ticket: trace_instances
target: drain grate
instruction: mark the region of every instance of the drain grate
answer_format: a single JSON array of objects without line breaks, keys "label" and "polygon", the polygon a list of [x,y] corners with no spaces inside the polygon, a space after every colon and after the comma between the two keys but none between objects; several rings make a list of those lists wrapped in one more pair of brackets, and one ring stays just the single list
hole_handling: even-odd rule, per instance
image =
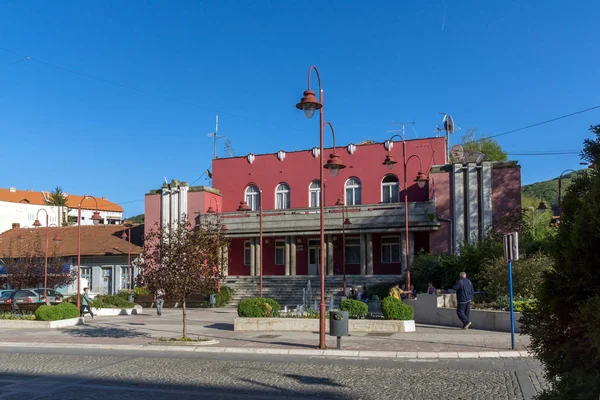
[{"label": "drain grate", "polygon": [[364,336],[381,337],[391,337],[393,334],[394,333],[376,332],[371,332]]},{"label": "drain grate", "polygon": [[272,339],[280,337],[282,335],[271,335],[266,334],[262,335],[256,336],[256,338],[267,339]]},{"label": "drain grate", "polygon": [[142,326],[147,324],[144,323],[128,323],[128,325]]}]

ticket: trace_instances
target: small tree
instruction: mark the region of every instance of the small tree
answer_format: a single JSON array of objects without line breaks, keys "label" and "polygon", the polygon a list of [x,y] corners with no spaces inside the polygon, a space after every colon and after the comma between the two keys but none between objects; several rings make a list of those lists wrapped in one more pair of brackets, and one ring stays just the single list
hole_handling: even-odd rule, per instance
[{"label": "small tree", "polygon": [[49,195],[49,198],[47,202],[48,205],[57,206],[67,206],[68,198],[64,193],[61,187],[57,186]]},{"label": "small tree", "polygon": [[486,138],[476,139],[475,137],[477,133],[477,128],[470,128],[462,138],[464,151],[469,152],[477,151],[483,154],[487,157],[485,159],[489,161],[505,161],[508,159],[508,155],[494,139]]},{"label": "small tree", "polygon": [[[45,272],[44,268],[45,260],[45,250],[40,236],[37,232],[27,237],[15,241],[11,241],[8,248],[8,254],[2,256],[5,262],[2,283],[10,285],[15,288],[39,287],[44,281]],[[74,272],[69,269],[64,268],[66,261],[58,255],[56,246],[54,249],[49,249],[49,253],[47,271],[47,284],[48,288],[55,288],[68,285],[76,279]]]},{"label": "small tree", "polygon": [[[596,169],[592,173],[575,177],[562,202],[563,211],[556,239],[552,247],[553,269],[545,273],[537,298],[537,307],[524,313],[521,320],[523,332],[531,336],[531,350],[542,363],[551,387],[541,395],[540,399],[597,399],[600,392],[600,273],[600,217],[600,175]],[[600,125],[590,128],[597,138],[585,140],[582,157],[589,162],[600,159]]]},{"label": "small tree", "polygon": [[144,283],[153,292],[159,289],[163,289],[168,299],[178,301],[182,306],[183,330],[183,338],[187,337],[187,325],[186,302],[187,297],[192,294],[206,294],[216,292],[218,280],[223,279],[222,264],[222,252],[228,245],[223,224],[221,218],[215,214],[202,215],[200,221],[194,226],[186,221],[182,221],[170,227],[154,227],[145,238],[143,260],[141,267],[142,271],[138,281]]}]

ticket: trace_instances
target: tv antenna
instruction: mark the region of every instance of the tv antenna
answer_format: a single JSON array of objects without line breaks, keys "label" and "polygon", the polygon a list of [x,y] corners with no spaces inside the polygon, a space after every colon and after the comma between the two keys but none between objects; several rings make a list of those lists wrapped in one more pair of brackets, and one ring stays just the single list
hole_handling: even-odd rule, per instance
[{"label": "tv antenna", "polygon": [[213,137],[213,142],[214,154],[213,159],[219,158],[217,156],[217,140],[226,137],[224,136],[218,136],[218,132],[219,120],[218,115],[216,115],[216,125],[215,132],[211,133],[208,134],[208,137]]},{"label": "tv antenna", "polygon": [[415,121],[410,121],[406,122],[393,122],[392,125],[401,125],[403,129],[399,130],[388,130],[385,132],[390,133],[394,133],[401,132],[402,139],[404,142],[405,138],[405,127],[407,124],[411,124],[413,127],[414,130]]}]

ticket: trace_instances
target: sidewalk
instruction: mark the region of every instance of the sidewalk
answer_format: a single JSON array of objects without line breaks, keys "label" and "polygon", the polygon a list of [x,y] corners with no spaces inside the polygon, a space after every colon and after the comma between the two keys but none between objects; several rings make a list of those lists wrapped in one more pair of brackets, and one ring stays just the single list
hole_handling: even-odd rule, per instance
[{"label": "sidewalk", "polygon": [[[30,345],[34,347],[89,347],[100,348],[104,346],[114,348],[121,346],[159,350],[159,347],[168,347],[175,351],[183,350],[183,346],[149,346],[149,343],[160,337],[182,337],[182,316],[180,308],[165,310],[162,317],[155,316],[153,309],[145,309],[142,315],[86,318],[86,325],[60,329],[0,329],[0,345]],[[510,352],[510,334],[472,329],[466,331],[458,328],[421,325],[417,325],[417,333],[373,334],[359,333],[342,339],[342,355],[377,354],[368,352],[382,352],[379,356],[396,356],[417,357],[417,353],[426,358],[448,357],[452,358],[505,357],[527,356],[526,350],[529,340],[526,336],[516,335],[516,348],[520,353]],[[237,312],[232,309],[188,309],[188,336],[212,339],[219,343],[209,346],[186,346],[186,350],[257,353],[320,355],[317,349],[319,338],[318,332],[233,332],[233,321]],[[336,338],[327,336],[328,349],[336,349]]]}]

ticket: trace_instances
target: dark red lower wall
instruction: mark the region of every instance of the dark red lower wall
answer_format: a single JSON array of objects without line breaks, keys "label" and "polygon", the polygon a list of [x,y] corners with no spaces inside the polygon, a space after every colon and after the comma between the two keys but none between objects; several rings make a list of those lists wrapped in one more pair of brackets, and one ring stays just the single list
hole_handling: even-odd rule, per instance
[{"label": "dark red lower wall", "polygon": [[228,253],[228,275],[233,276],[246,275],[250,275],[250,266],[244,266],[244,243],[245,239],[236,239],[238,238],[230,240],[230,247]]}]

